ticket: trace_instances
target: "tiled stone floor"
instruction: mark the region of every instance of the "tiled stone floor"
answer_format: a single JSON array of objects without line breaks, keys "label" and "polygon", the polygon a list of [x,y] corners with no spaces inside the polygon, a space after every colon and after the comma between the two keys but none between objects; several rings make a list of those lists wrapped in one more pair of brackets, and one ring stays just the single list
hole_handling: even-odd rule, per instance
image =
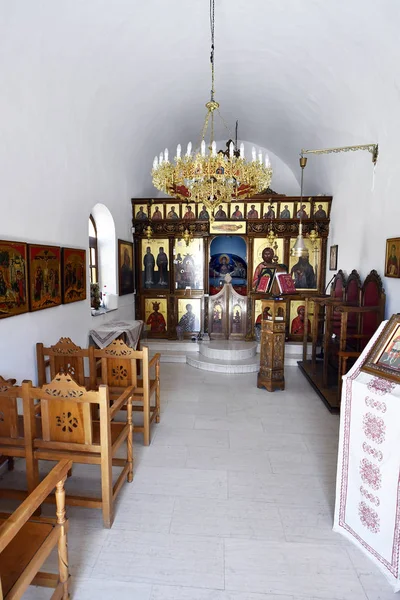
[{"label": "tiled stone floor", "polygon": [[[199,371],[183,364],[162,364],[162,420],[154,427],[151,447],[144,448],[138,435],[135,444],[136,469],[133,483],[123,485],[112,530],[103,530],[100,511],[72,508],[68,511],[70,523],[69,549],[73,600],[387,600],[394,597],[390,587],[369,560],[332,530],[338,429],[339,417],[330,415],[295,366],[286,369],[286,391],[272,394],[256,388],[256,375],[221,375]],[[98,488],[99,474],[97,467],[77,467],[67,485],[82,488]],[[51,597],[47,590],[31,588],[27,596],[31,600],[41,600]],[[22,475],[21,462],[15,472],[4,476],[13,480]]]}]

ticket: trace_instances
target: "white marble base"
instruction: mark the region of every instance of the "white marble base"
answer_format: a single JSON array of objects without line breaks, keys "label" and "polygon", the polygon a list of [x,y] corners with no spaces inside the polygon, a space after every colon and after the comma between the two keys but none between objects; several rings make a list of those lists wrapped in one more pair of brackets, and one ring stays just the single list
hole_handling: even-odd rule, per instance
[{"label": "white marble base", "polygon": [[255,357],[257,352],[257,346],[256,342],[245,342],[226,340],[218,341],[203,342],[199,344],[199,352],[201,355],[211,359],[236,361]]},{"label": "white marble base", "polygon": [[187,364],[201,370],[216,372],[220,373],[235,374],[258,372],[259,368],[259,360],[257,356],[240,360],[219,360],[215,358],[209,358],[197,353],[188,353],[186,356]]}]

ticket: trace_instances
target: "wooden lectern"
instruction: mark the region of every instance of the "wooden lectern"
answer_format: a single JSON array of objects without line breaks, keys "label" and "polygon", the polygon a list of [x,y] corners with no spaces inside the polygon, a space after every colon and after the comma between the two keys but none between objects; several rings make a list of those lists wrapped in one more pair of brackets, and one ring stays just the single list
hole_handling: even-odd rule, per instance
[{"label": "wooden lectern", "polygon": [[269,299],[262,301],[261,345],[260,354],[260,370],[258,374],[257,383],[257,388],[263,388],[271,392],[279,389],[283,391],[285,387],[284,374],[285,333],[286,313],[286,301],[282,299],[277,300]]}]

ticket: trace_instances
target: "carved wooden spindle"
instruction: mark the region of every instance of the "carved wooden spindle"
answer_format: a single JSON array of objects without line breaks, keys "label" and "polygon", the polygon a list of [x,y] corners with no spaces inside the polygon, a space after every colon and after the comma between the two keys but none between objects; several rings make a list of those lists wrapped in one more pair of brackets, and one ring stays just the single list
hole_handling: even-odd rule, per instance
[{"label": "carved wooden spindle", "polygon": [[69,596],[68,591],[68,580],[69,576],[68,559],[68,548],[65,522],[66,524],[65,499],[65,487],[64,489],[65,478],[56,484],[55,499],[56,497],[56,511],[57,523],[61,528],[58,544],[58,555],[60,580],[63,585],[63,591],[62,600],[68,600]]},{"label": "carved wooden spindle", "polygon": [[129,399],[127,406],[127,421],[129,428],[129,434],[127,438],[127,456],[128,468],[127,481],[132,483],[133,477],[133,430],[132,407],[132,399]]}]

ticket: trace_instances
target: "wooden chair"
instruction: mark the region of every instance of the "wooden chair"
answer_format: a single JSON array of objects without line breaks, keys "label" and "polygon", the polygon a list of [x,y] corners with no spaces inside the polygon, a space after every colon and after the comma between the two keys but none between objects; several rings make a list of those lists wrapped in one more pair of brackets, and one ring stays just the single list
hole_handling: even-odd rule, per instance
[{"label": "wooden chair", "polygon": [[[117,339],[104,349],[90,348],[91,358],[91,386],[95,385],[93,379],[96,375],[98,362],[100,362],[100,383],[108,385],[111,400],[117,397],[129,386],[134,386],[133,401],[140,404],[133,405],[133,410],[143,412],[143,426],[135,426],[135,431],[142,432],[144,437],[144,445],[150,445],[150,427],[153,421],[160,423],[160,354],[156,354],[149,362],[147,346],[140,350],[134,350],[126,345],[122,340]],[[137,370],[141,362],[142,379],[138,379]],[[150,371],[154,367],[154,377],[150,377]],[[155,398],[154,406],[151,401],[153,394]]]},{"label": "wooden chair", "polygon": [[46,383],[53,380],[60,371],[70,375],[79,385],[88,387],[89,383],[89,379],[85,377],[85,358],[89,360],[89,353],[88,349],[83,349],[79,346],[75,345],[69,337],[61,337],[55,345],[48,347],[44,347],[43,343],[36,343],[37,364],[38,378],[38,385],[42,386]]},{"label": "wooden chair", "polygon": [[[23,382],[22,387],[23,410],[25,414],[32,414],[34,399],[40,400],[41,412],[42,436],[30,438],[33,451],[32,462],[27,461],[27,469],[33,470],[30,476],[39,483],[38,468],[38,460],[54,461],[68,458],[73,463],[101,465],[101,498],[67,495],[67,504],[102,509],[104,526],[111,528],[114,516],[114,503],[125,479],[129,482],[133,480],[132,413],[132,401],[133,387],[128,387],[111,406],[107,386],[101,385],[98,392],[90,391],[79,385],[67,374],[60,373],[50,383],[38,388],[33,387],[30,381]],[[127,422],[114,422],[114,416],[125,404],[127,408]],[[116,453],[124,441],[128,442],[126,458],[116,458]],[[112,483],[112,465],[123,467],[114,487]],[[91,405],[99,405],[99,421],[93,419]]]},{"label": "wooden chair", "polygon": [[[36,434],[36,426],[35,413],[38,407],[33,405],[32,414],[18,415],[17,398],[21,398],[21,387],[15,386],[15,379],[10,379],[6,380],[0,377],[0,454],[4,459],[8,460],[8,469],[12,471],[14,457],[24,458],[30,462],[32,458],[32,449],[27,441],[31,436]],[[17,490],[5,489],[3,488],[0,495],[15,498],[21,498],[21,492]],[[37,481],[32,476],[32,468],[27,473],[27,487],[28,491],[33,491]]]},{"label": "wooden chair", "polygon": [[[56,465],[39,485],[11,515],[0,513],[0,598],[6,600],[16,600],[20,598],[31,584],[46,587],[56,588],[50,600],[65,600],[69,599],[68,586],[69,571],[68,566],[67,537],[68,523],[65,513],[65,499],[64,482],[71,464],[69,460],[64,460]],[[32,516],[55,487],[56,509],[57,519]],[[55,574],[38,571],[56,546],[58,550],[58,557],[59,573]]]}]

